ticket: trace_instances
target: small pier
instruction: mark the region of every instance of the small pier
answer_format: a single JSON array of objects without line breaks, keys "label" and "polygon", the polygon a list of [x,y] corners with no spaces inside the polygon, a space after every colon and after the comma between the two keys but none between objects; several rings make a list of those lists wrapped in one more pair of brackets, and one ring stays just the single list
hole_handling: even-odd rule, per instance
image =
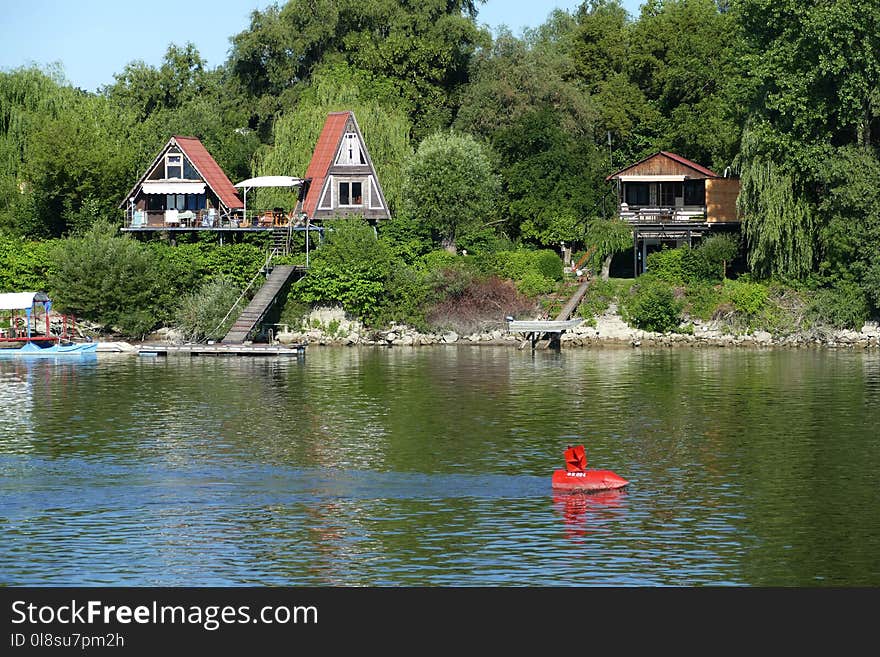
[{"label": "small pier", "polygon": [[562,333],[577,326],[583,322],[583,318],[570,319],[571,314],[575,311],[586,293],[590,280],[586,279],[582,282],[554,320],[527,320],[517,321],[512,319],[508,321],[508,331],[526,334],[526,339],[519,348],[523,348],[530,341],[533,351],[540,345],[545,347],[552,346],[559,347]]},{"label": "small pier", "polygon": [[139,356],[160,356],[177,355],[200,356],[239,356],[248,357],[305,356],[305,344],[272,345],[266,344],[230,344],[216,343],[212,344],[154,345],[147,344],[139,346],[138,351]]}]

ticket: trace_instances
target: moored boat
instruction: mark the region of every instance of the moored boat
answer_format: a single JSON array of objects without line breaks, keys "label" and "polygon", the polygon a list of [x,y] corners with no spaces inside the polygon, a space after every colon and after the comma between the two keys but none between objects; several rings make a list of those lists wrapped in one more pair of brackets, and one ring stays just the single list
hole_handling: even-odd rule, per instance
[{"label": "moored boat", "polygon": [[[73,318],[55,313],[50,318],[51,302],[44,292],[26,292],[22,293],[0,293],[0,315],[3,319],[0,323],[0,358],[78,356],[97,353],[98,342],[73,342],[72,337],[74,323]],[[41,307],[44,322],[37,322]]]},{"label": "moored boat", "polygon": [[27,358],[37,358],[44,357],[48,358],[60,356],[80,356],[97,353],[98,342],[84,343],[74,343],[52,342],[31,340],[24,342],[21,346],[0,348],[0,357]]}]

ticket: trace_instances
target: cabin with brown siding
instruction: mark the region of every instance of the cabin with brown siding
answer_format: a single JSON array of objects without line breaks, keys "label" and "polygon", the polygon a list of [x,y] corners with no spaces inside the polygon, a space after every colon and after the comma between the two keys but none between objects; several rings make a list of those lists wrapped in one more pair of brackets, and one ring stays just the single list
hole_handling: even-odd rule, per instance
[{"label": "cabin with brown siding", "polygon": [[665,246],[691,245],[711,230],[738,231],[740,224],[736,203],[740,186],[738,179],[721,176],[711,170],[674,153],[660,151],[608,176],[605,181],[616,182],[619,217],[633,226],[634,250],[634,267],[636,274],[644,272],[648,254]]}]

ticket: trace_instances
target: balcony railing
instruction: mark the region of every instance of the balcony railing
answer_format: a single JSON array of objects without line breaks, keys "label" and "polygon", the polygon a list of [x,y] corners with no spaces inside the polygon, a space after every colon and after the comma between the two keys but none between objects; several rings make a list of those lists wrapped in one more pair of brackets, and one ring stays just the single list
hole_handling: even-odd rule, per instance
[{"label": "balcony railing", "polygon": [[125,228],[137,230],[172,228],[215,230],[242,228],[272,229],[278,227],[286,227],[292,222],[295,227],[302,221],[298,216],[278,210],[263,211],[257,210],[244,213],[240,211],[233,214],[219,215],[216,210],[180,211],[156,210],[127,210],[124,222]]},{"label": "balcony railing", "polygon": [[706,219],[706,208],[702,206],[664,207],[629,207],[624,204],[620,207],[619,215],[621,219],[630,223],[639,224],[694,223],[703,223]]}]

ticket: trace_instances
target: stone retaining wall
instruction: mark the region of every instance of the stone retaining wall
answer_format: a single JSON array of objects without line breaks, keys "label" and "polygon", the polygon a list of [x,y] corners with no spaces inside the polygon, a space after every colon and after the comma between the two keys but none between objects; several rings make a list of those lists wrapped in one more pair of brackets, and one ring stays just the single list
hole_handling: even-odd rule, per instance
[{"label": "stone retaining wall", "polygon": [[[742,335],[724,334],[715,322],[695,322],[693,334],[655,333],[629,327],[613,309],[596,319],[595,326],[581,325],[563,334],[561,339],[562,347],[621,346],[768,347],[880,348],[880,328],[876,322],[869,322],[859,332],[848,330],[829,330],[785,336],[775,336],[763,331]],[[279,334],[279,339],[294,342],[305,342],[311,345],[378,345],[387,346],[466,345],[506,345],[521,346],[526,335],[510,333],[502,329],[463,335],[451,331],[440,333],[422,333],[408,326],[395,325],[381,331],[370,331],[357,321],[346,319],[343,310],[336,308],[322,308],[314,311],[305,321],[311,328]]]}]

